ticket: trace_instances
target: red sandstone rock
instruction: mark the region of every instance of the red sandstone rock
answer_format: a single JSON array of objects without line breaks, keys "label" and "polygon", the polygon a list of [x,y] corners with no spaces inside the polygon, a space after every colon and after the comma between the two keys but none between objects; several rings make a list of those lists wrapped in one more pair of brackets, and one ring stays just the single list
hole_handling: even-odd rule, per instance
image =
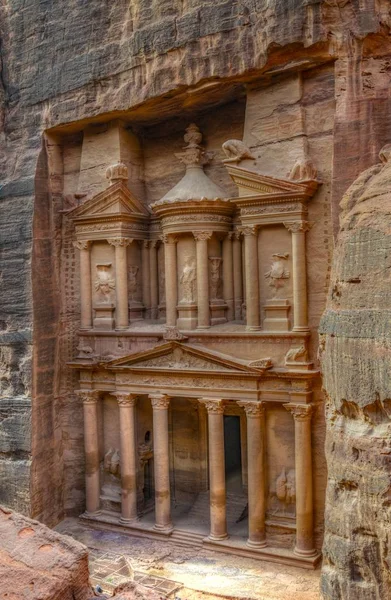
[{"label": "red sandstone rock", "polygon": [[115,590],[113,598],[117,600],[163,600],[163,596],[159,593],[145,587],[134,582],[123,584],[117,587]]},{"label": "red sandstone rock", "polygon": [[0,600],[90,600],[94,595],[89,584],[88,555],[87,549],[81,544],[66,536],[61,535],[52,531],[42,524],[0,506]]}]

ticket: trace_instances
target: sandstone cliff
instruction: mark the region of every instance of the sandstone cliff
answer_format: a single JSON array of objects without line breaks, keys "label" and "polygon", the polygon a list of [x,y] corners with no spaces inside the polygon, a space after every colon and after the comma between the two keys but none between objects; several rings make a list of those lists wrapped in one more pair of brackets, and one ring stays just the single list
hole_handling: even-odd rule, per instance
[{"label": "sandstone cliff", "polygon": [[391,482],[390,467],[391,445],[391,382],[389,374],[391,366],[390,314],[391,222],[391,177],[390,146],[385,146],[380,155],[382,162],[363,172],[346,192],[341,203],[341,228],[337,241],[328,304],[320,326],[322,367],[327,400],[327,441],[326,448],[329,474],[326,503],[324,558],[321,587],[323,598],[330,600],[389,598],[391,593],[390,533],[391,517]]}]

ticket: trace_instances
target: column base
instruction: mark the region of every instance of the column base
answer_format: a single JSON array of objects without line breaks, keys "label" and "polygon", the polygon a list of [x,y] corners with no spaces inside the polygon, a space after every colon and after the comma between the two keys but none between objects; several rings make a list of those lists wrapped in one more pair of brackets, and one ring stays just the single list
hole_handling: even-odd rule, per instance
[{"label": "column base", "polygon": [[127,326],[116,326],[115,329],[117,331],[127,330],[129,327],[129,325],[125,325]]},{"label": "column base", "polygon": [[208,538],[207,539],[211,541],[220,541],[228,539],[229,537],[228,533],[221,535],[209,534]]},{"label": "column base", "polygon": [[94,512],[88,511],[87,510],[83,513],[83,517],[84,516],[88,518],[92,518],[100,516],[102,514],[100,509],[96,510],[98,511],[92,511]]},{"label": "column base", "polygon": [[261,330],[261,326],[248,326],[248,324],[246,327],[246,331],[257,331]]},{"label": "column base", "polygon": [[247,546],[251,548],[258,549],[264,548],[267,547],[267,543],[266,540],[257,542],[258,541],[253,541],[249,539],[248,539],[246,543]]},{"label": "column base", "polygon": [[308,558],[317,556],[318,555],[318,551],[314,549],[308,550],[302,550],[295,547],[294,550],[294,554],[298,556],[304,557],[308,557]]},{"label": "column base", "polygon": [[167,525],[160,525],[156,524],[153,526],[153,530],[160,533],[168,534],[172,533],[173,529],[173,524],[171,523]]},{"label": "column base", "polygon": [[202,326],[198,325],[196,329],[199,330],[203,330],[208,329],[212,326],[209,325],[206,325]]},{"label": "column base", "polygon": [[310,333],[310,328],[309,330],[308,326],[294,326],[292,330],[293,332]]},{"label": "column base", "polygon": [[139,520],[138,516],[131,518],[126,518],[121,516],[118,523],[126,525],[133,524],[139,521]]}]

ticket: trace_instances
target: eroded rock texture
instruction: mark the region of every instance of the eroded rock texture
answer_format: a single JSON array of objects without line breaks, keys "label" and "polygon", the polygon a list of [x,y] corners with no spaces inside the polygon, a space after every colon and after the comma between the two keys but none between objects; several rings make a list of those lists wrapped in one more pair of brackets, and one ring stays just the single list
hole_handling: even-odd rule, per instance
[{"label": "eroded rock texture", "polygon": [[391,503],[391,393],[390,280],[391,258],[391,175],[390,146],[386,146],[380,154],[382,162],[363,172],[346,192],[341,203],[341,227],[336,248],[327,309],[321,323],[321,348],[324,385],[327,395],[327,455],[329,475],[327,492],[324,555],[321,589],[325,600],[341,600],[351,598],[366,600],[391,598]]},{"label": "eroded rock texture", "polygon": [[45,526],[21,515],[0,507],[0,598],[10,600],[90,600],[94,595],[89,582],[88,557],[87,549],[83,545],[69,537],[61,535],[52,531]]}]

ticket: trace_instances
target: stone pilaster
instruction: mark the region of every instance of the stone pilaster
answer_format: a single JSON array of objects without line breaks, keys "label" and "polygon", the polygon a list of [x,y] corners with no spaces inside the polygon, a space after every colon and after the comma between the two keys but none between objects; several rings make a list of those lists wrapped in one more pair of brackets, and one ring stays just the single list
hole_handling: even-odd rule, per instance
[{"label": "stone pilaster", "polygon": [[150,240],[150,254],[149,258],[150,272],[150,289],[151,317],[153,319],[158,319],[158,306],[159,302],[158,285],[158,248],[159,240]]},{"label": "stone pilaster", "polygon": [[149,318],[151,311],[151,297],[150,274],[150,251],[149,253],[150,241],[148,240],[144,240],[141,242],[142,246],[142,296],[144,308],[144,314],[145,318]]},{"label": "stone pilaster", "polygon": [[208,251],[208,240],[212,237],[212,232],[208,231],[201,231],[199,232],[195,232],[194,235],[196,242],[197,277],[197,294],[198,316],[198,329],[206,329],[210,327],[209,287]]},{"label": "stone pilaster", "polygon": [[315,556],[316,554],[313,543],[313,505],[312,460],[311,429],[311,425],[312,405],[298,404],[289,404],[283,405],[294,416],[295,430],[295,466],[296,488],[296,537],[295,554],[302,556]]},{"label": "stone pilaster", "polygon": [[137,519],[137,470],[136,437],[135,408],[137,400],[136,396],[128,393],[120,392],[116,392],[112,394],[117,398],[119,409],[120,439],[121,482],[122,493],[121,504],[121,522],[126,523],[131,523]]},{"label": "stone pilaster", "polygon": [[246,289],[246,321],[247,329],[252,331],[260,329],[260,312],[259,289],[258,254],[258,232],[256,226],[247,226],[242,229],[245,242],[245,267]]},{"label": "stone pilaster", "polygon": [[116,288],[116,329],[127,329],[129,325],[128,291],[127,251],[127,246],[134,240],[126,238],[115,238],[113,239],[108,239],[108,243],[115,247]]},{"label": "stone pilaster", "polygon": [[223,261],[223,297],[227,307],[227,320],[230,321],[234,320],[234,289],[233,266],[233,253],[232,240],[234,236],[234,232],[229,232],[224,239],[222,247]]},{"label": "stone pilaster", "polygon": [[293,298],[294,304],[293,308],[294,318],[294,322],[293,331],[308,331],[307,281],[306,266],[305,232],[310,229],[311,224],[305,221],[296,221],[294,222],[285,222],[284,225],[292,233],[292,257],[293,279]]},{"label": "stone pilaster", "polygon": [[177,318],[178,287],[177,284],[177,238],[172,235],[164,235],[163,240],[165,248],[165,279],[166,301],[166,325],[170,327],[175,327]]},{"label": "stone pilaster", "polygon": [[86,514],[90,516],[99,514],[100,510],[100,459],[99,454],[98,415],[97,408],[99,396],[99,392],[91,390],[80,390],[76,392],[83,403],[84,425],[85,466],[86,496]]},{"label": "stone pilaster", "polygon": [[227,530],[226,509],[226,491],[225,468],[224,435],[224,422],[223,418],[224,408],[223,401],[216,399],[200,399],[200,402],[204,404],[208,413],[209,456],[210,505],[210,533],[209,538],[216,541],[228,538]]},{"label": "stone pilaster", "polygon": [[247,442],[248,476],[248,522],[249,532],[247,544],[251,547],[261,548],[266,546],[266,528],[265,524],[266,504],[266,489],[265,466],[266,443],[265,420],[265,409],[263,403],[259,403],[248,401],[244,401],[237,404],[245,409],[247,421]]},{"label": "stone pilaster", "polygon": [[233,276],[234,298],[234,308],[235,320],[242,320],[243,287],[242,253],[241,234],[237,230],[234,234],[232,243],[233,247]]},{"label": "stone pilaster", "polygon": [[80,292],[81,324],[80,322],[81,329],[88,329],[92,328],[92,292],[91,269],[91,254],[90,250],[91,242],[86,240],[79,240],[72,243],[80,252]]},{"label": "stone pilaster", "polygon": [[170,480],[169,452],[168,411],[170,400],[165,394],[151,394],[150,396],[153,412],[153,437],[154,459],[155,489],[155,524],[154,528],[159,531],[168,533],[172,530],[171,511]]}]

